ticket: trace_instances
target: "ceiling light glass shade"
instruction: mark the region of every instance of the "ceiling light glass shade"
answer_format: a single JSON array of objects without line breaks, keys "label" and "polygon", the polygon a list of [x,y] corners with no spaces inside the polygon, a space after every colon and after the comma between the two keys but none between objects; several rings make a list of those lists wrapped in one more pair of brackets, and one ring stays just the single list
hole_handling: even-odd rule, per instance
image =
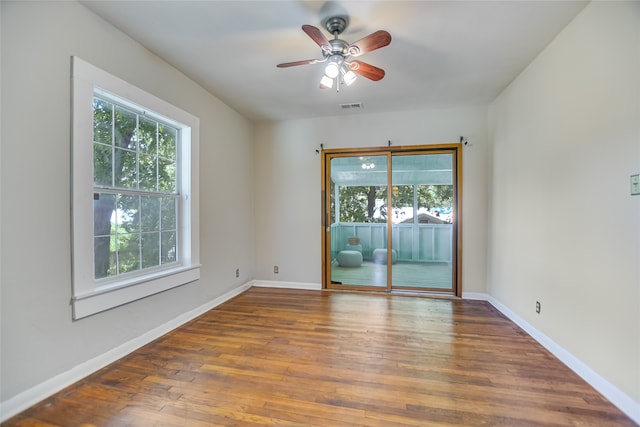
[{"label": "ceiling light glass shade", "polygon": [[375,168],[375,163],[372,161],[368,159],[366,159],[361,165],[362,169],[369,170]]},{"label": "ceiling light glass shade", "polygon": [[334,80],[333,79],[325,75],[324,75],[321,80],[320,83],[320,87],[324,89],[332,88]]},{"label": "ceiling light glass shade", "polygon": [[328,63],[325,69],[325,75],[330,78],[334,78],[338,76],[339,72],[339,68],[337,64],[333,63]]},{"label": "ceiling light glass shade", "polygon": [[343,79],[344,83],[348,86],[349,86],[356,80],[357,76],[355,73],[349,70],[344,74]]},{"label": "ceiling light glass shade", "polygon": [[330,78],[335,78],[339,75],[341,66],[343,59],[340,55],[332,55],[329,59],[327,64],[325,68],[325,75]]}]

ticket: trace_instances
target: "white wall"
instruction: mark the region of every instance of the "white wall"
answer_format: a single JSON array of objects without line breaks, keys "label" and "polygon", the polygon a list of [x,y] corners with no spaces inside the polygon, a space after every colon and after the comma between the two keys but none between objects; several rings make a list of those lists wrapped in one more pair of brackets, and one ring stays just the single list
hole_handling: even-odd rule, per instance
[{"label": "white wall", "polygon": [[[490,211],[489,220],[488,289],[493,297],[554,341],[640,405],[640,196],[630,196],[630,175],[640,173],[640,2],[592,2],[490,106],[489,139],[491,143]],[[535,315],[535,301],[542,303],[542,313]]]},{"label": "white wall", "polygon": [[[5,402],[33,387],[152,330],[208,302],[253,278],[254,258],[253,179],[253,125],[179,72],[79,4],[72,2],[3,2],[1,6],[2,66],[2,183],[1,360],[1,401]],[[201,122],[200,159],[201,280],[76,322],[71,321],[70,195],[70,59],[73,54],[199,117]],[[235,268],[240,268],[242,277],[235,279]]]},{"label": "white wall", "polygon": [[[256,130],[255,163],[256,225],[256,279],[321,284],[321,158],[315,151],[322,144],[327,148],[387,146],[389,140],[396,146],[420,145],[459,142],[460,135],[467,137],[472,145],[463,148],[462,160],[463,170],[462,206],[463,212],[463,271],[462,286],[463,292],[485,292],[486,204],[487,175],[486,164],[487,143],[486,139],[487,107],[413,111],[382,114],[365,114],[259,123]],[[273,265],[279,265],[280,274],[273,274]]]}]

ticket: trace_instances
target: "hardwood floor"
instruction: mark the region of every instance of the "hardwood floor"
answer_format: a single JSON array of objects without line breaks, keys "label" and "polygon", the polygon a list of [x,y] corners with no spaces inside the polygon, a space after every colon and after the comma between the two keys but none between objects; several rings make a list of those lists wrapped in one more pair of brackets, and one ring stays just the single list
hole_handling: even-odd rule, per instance
[{"label": "hardwood floor", "polygon": [[509,320],[485,302],[371,294],[254,288],[5,422],[2,426],[210,426],[215,425],[354,426],[634,426],[633,422]]}]

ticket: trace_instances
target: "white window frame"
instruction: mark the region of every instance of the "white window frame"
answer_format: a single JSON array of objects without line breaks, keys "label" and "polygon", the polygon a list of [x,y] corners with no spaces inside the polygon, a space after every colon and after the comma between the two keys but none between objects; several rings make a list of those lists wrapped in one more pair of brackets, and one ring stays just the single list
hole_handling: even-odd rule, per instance
[{"label": "white window frame", "polygon": [[[73,276],[72,297],[73,319],[76,320],[200,279],[199,239],[198,177],[199,119],[192,115],[76,57],[72,57],[72,197],[71,201],[72,219],[72,270]],[[178,214],[178,263],[169,268],[108,279],[95,279],[94,269],[93,196],[93,101],[94,93],[106,92],[161,117],[170,119],[173,125],[179,128],[181,135],[178,154],[180,164]]]}]

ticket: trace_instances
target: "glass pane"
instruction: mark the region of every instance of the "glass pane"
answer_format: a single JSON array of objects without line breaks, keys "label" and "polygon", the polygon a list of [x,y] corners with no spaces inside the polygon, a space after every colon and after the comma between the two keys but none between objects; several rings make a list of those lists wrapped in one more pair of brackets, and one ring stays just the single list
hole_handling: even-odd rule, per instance
[{"label": "glass pane", "polygon": [[425,213],[429,214],[424,216],[427,222],[429,217],[434,217],[438,220],[447,223],[452,223],[453,219],[452,213],[453,199],[453,185],[421,185],[418,190],[419,194],[419,210],[421,213]]},{"label": "glass pane", "polygon": [[119,106],[115,106],[115,137],[114,142],[117,147],[123,148],[136,151],[137,127],[137,115],[134,113]]},{"label": "glass pane", "polygon": [[142,233],[142,268],[147,268],[157,266],[160,264],[160,235],[159,231],[154,233]]},{"label": "glass pane", "polygon": [[160,231],[160,198],[157,197],[141,196],[141,231],[144,232]]},{"label": "glass pane", "polygon": [[93,158],[94,166],[93,170],[94,178],[94,186],[112,186],[112,147],[107,145],[95,143],[93,147],[94,149]]},{"label": "glass pane", "polygon": [[114,214],[116,207],[116,196],[112,194],[98,193],[94,193],[93,210],[94,232],[94,236],[107,236],[111,234],[115,234],[116,230],[115,228],[116,224]]},{"label": "glass pane", "polygon": [[120,274],[135,271],[140,269],[140,234],[118,234],[117,238],[118,274]]},{"label": "glass pane", "polygon": [[330,196],[329,223],[332,224],[336,223],[336,186],[335,182],[331,179],[330,186]]},{"label": "glass pane", "polygon": [[158,155],[162,158],[175,161],[177,158],[176,152],[177,148],[177,129],[169,127],[165,125],[159,124],[158,129],[159,147],[159,151]]},{"label": "glass pane", "polygon": [[392,276],[392,284],[394,288],[416,289],[453,290],[452,245],[453,227],[451,217],[453,198],[453,154],[426,154],[419,155],[394,156],[392,160],[392,199],[393,203],[392,248],[393,265]]},{"label": "glass pane", "polygon": [[158,159],[159,166],[158,187],[159,191],[169,193],[177,193],[176,169],[176,165],[175,161],[168,160],[164,159]]},{"label": "glass pane", "polygon": [[115,218],[116,204],[116,196],[112,194],[98,193],[94,193],[93,211],[94,231],[94,278],[101,278],[116,274],[115,240],[116,224]]},{"label": "glass pane", "polygon": [[174,262],[177,260],[176,241],[176,231],[172,231],[168,232],[161,232],[161,260],[162,264]]},{"label": "glass pane", "polygon": [[114,169],[115,175],[114,186],[120,188],[137,189],[137,174],[136,153],[131,151],[123,150],[116,147],[114,155]]},{"label": "glass pane", "polygon": [[392,185],[392,200],[393,204],[392,209],[392,223],[412,223],[413,219],[414,185]]},{"label": "glass pane", "polygon": [[387,205],[387,156],[372,156],[370,157],[341,157],[331,159],[331,219],[335,221],[330,224],[331,238],[330,250],[331,254],[331,284],[336,285],[387,287],[387,273],[386,258],[382,257],[387,247]]},{"label": "glass pane", "polygon": [[116,264],[115,241],[115,235],[113,236],[94,237],[94,273],[95,279],[105,278],[116,274]]},{"label": "glass pane", "polygon": [[93,103],[93,110],[94,114],[93,123],[93,141],[111,145],[112,143],[113,106],[114,105],[98,98],[94,98]]},{"label": "glass pane", "polygon": [[140,190],[153,191],[157,191],[157,169],[156,156],[140,155],[139,157],[139,180],[140,178],[139,187]]},{"label": "glass pane", "polygon": [[118,198],[117,211],[118,233],[124,233],[139,232],[140,230],[139,206],[140,202],[140,198],[137,196],[130,196],[122,195]]},{"label": "glass pane", "polygon": [[174,198],[163,198],[161,206],[161,227],[162,231],[177,230],[176,213],[178,200]]},{"label": "glass pane", "polygon": [[143,117],[139,117],[139,135],[138,139],[139,147],[139,151],[142,153],[148,154],[153,156],[157,156],[157,122]]}]

